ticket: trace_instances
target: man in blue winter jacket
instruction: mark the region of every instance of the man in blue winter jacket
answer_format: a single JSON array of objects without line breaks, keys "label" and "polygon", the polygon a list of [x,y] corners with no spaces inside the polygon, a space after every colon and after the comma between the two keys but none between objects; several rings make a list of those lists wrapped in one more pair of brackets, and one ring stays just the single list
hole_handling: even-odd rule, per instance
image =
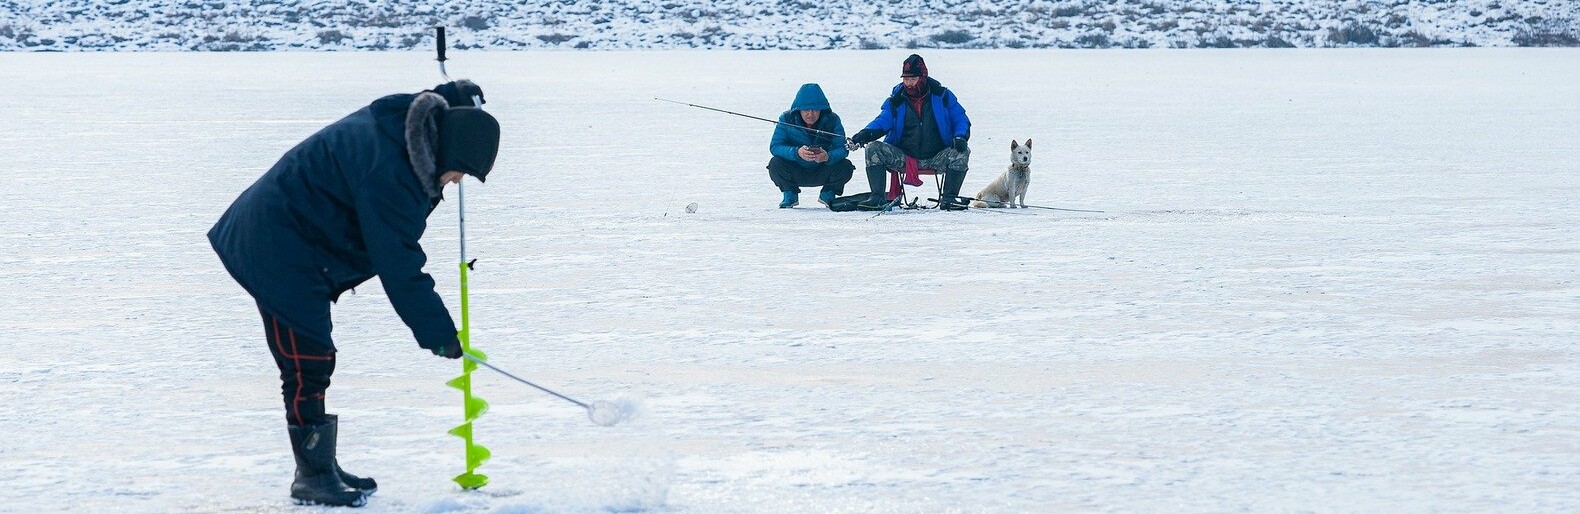
[{"label": "man in blue winter jacket", "polygon": [[833,112],[826,97],[818,84],[809,83],[801,86],[789,110],[782,114],[771,141],[770,150],[773,156],[767,166],[771,180],[784,193],[779,208],[790,208],[799,204],[798,197],[801,186],[821,186],[819,202],[828,207],[843,191],[844,185],[852,178],[854,166],[847,158],[849,151],[846,147],[844,129],[838,115]]},{"label": "man in blue winter jacket", "polygon": [[499,144],[499,124],[471,101],[483,92],[468,81],[446,83],[428,92],[388,95],[324,128],[294,147],[236,199],[207,235],[227,271],[254,298],[263,319],[268,347],[280,372],[288,430],[297,468],[290,495],[300,503],[361,506],[376,488],[375,480],[344,473],[336,459],[337,416],[325,413],[325,395],[337,359],[331,337],[330,305],[344,292],[377,275],[389,299],[420,347],[451,359],[462,356],[455,323],[434,288],[433,278],[422,270],[427,258],[419,243],[429,215],[442,199],[443,187],[470,175],[482,182],[491,169]]},{"label": "man in blue winter jacket", "polygon": [[929,77],[925,62],[919,55],[911,54],[902,64],[902,82],[892,89],[890,97],[885,100],[877,117],[864,128],[851,137],[852,146],[866,146],[866,172],[872,194],[857,206],[864,209],[881,209],[887,205],[885,175],[889,170],[904,170],[907,157],[916,159],[918,169],[931,169],[944,174],[940,207],[947,210],[965,209],[965,202],[958,201],[958,195],[968,170],[970,121],[955,95],[936,80]]}]

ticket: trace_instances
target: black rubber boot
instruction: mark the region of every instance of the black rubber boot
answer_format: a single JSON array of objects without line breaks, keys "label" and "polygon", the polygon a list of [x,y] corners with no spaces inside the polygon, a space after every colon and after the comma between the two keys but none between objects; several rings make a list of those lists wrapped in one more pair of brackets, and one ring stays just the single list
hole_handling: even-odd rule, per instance
[{"label": "black rubber boot", "polygon": [[866,173],[869,184],[869,191],[871,191],[871,195],[868,200],[862,203],[870,201],[877,200],[881,202],[887,202],[885,181],[887,171],[881,166],[879,167],[866,167]]},{"label": "black rubber boot", "polygon": [[943,196],[940,200],[940,208],[947,210],[965,210],[968,206],[968,201],[958,196],[966,175],[965,171],[960,171],[956,172],[947,172],[945,175],[942,194]]},{"label": "black rubber boot", "polygon": [[291,497],[299,504],[360,507],[366,504],[366,494],[347,485],[340,478],[335,461],[336,437],[335,425],[332,421],[317,425],[288,426],[293,451],[296,461],[295,479],[291,487]]},{"label": "black rubber boot", "polygon": [[[335,469],[343,483],[352,488],[360,490],[366,495],[372,495],[377,489],[377,483],[373,478],[369,477],[365,478],[350,474],[344,471],[338,464],[338,457],[335,460]],[[335,434],[335,439],[338,439],[338,416],[333,414],[326,414],[328,430]]]}]

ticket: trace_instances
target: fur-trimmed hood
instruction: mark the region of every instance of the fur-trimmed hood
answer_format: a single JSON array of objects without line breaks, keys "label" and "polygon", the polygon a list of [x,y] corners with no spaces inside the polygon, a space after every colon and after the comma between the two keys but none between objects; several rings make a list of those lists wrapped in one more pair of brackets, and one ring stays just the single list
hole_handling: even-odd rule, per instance
[{"label": "fur-trimmed hood", "polygon": [[404,126],[404,136],[408,158],[414,173],[430,199],[442,198],[442,190],[438,182],[440,172],[437,168],[438,150],[438,119],[448,107],[447,101],[439,94],[427,91],[416,94],[407,110]]}]

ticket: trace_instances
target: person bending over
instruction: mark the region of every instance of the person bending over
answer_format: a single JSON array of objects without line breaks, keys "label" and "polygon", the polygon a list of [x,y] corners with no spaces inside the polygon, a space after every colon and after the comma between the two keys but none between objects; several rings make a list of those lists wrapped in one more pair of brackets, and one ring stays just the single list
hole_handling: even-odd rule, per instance
[{"label": "person bending over", "polygon": [[500,129],[496,119],[471,103],[474,95],[481,101],[481,90],[467,81],[439,85],[434,91],[384,96],[301,141],[237,198],[208,233],[209,241],[229,274],[253,297],[263,320],[266,344],[279,371],[289,438],[297,466],[290,496],[301,503],[359,507],[376,488],[376,481],[344,472],[336,459],[338,416],[325,413],[325,398],[336,363],[336,349],[331,338],[330,306],[342,293],[377,275],[390,301],[420,347],[447,358],[460,358],[462,351],[453,319],[423,269],[427,258],[419,243],[428,217],[442,199],[443,188],[469,175],[483,181],[491,169],[498,150]]}]

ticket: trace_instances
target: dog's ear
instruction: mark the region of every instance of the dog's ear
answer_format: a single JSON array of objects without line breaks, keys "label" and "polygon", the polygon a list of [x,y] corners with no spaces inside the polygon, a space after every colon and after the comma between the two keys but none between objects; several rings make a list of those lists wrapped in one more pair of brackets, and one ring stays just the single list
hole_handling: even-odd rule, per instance
[{"label": "dog's ear", "polygon": [[1018,148],[1018,143],[1014,140],[1012,140],[1011,145],[1011,149],[1013,150]]},{"label": "dog's ear", "polygon": [[1025,145],[1028,149],[1031,148],[1032,144],[1032,140],[1030,139],[1028,139],[1025,144]]}]

